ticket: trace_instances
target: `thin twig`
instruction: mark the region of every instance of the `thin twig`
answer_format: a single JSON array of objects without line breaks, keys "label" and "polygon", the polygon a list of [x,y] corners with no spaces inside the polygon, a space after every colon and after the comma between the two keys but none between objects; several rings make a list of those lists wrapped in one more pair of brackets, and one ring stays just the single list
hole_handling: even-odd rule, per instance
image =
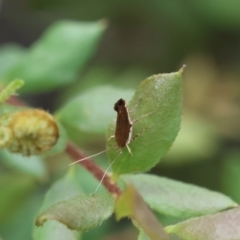
[{"label": "thin twig", "polygon": [[[80,161],[79,164],[81,165],[93,175],[97,180],[101,181],[102,178],[104,174],[104,170],[99,166],[93,162],[93,160],[89,158],[83,161]],[[87,157],[75,144],[69,141],[67,144],[65,151],[71,158],[74,161]],[[109,192],[110,193],[115,197],[117,197],[121,192],[121,191],[115,183],[111,181],[110,177],[106,174],[106,175],[103,180],[102,183]],[[11,96],[6,102],[14,106],[27,106],[27,104],[20,99],[21,98],[15,96]]]},{"label": "thin twig", "polygon": [[[102,177],[103,177],[104,173],[103,169],[101,168],[90,159],[86,159],[85,161],[79,162],[83,167],[93,174],[93,176],[100,181],[101,181]],[[78,149],[73,143],[69,142],[66,147],[66,150],[65,150],[72,159],[77,160],[84,158],[86,158],[86,157],[81,150]],[[106,175],[103,180],[102,183],[111,194],[116,197],[121,193],[121,191],[115,183],[113,183],[108,175]]]}]

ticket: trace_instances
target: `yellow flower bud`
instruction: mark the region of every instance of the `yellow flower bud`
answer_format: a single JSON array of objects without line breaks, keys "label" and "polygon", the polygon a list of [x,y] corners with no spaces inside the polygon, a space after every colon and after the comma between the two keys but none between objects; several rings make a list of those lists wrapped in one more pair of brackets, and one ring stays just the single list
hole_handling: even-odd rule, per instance
[{"label": "yellow flower bud", "polygon": [[12,132],[12,138],[10,142],[6,147],[7,147],[9,151],[19,153],[25,156],[36,155],[43,153],[48,150],[52,148],[56,143],[58,139],[59,135],[59,131],[56,122],[52,116],[48,113],[42,110],[36,109],[28,109],[17,112],[10,115],[8,121],[7,126]]},{"label": "yellow flower bud", "polygon": [[7,128],[9,127],[4,126],[0,126],[0,149],[3,148],[4,148],[9,145],[13,138],[13,135],[11,129]]}]

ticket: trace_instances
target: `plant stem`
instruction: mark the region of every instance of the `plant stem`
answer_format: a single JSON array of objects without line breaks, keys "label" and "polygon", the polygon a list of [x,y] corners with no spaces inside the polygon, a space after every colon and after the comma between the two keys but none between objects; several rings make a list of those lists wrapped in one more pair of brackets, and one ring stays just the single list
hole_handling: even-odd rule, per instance
[{"label": "plant stem", "polygon": [[[83,167],[93,174],[94,177],[100,181],[102,178],[104,173],[103,169],[102,169],[90,159],[86,159],[86,160],[79,162]],[[71,158],[75,160],[79,160],[83,158],[86,158],[86,155],[80,150],[71,142],[69,142],[66,147],[66,152]],[[110,177],[107,175],[106,175],[103,180],[102,183],[106,188],[113,196],[117,197],[121,192],[117,185],[111,181]]]},{"label": "plant stem", "polygon": [[[92,161],[90,158],[83,161],[80,161],[79,164],[80,164],[94,176],[97,180],[101,181],[102,178],[104,174],[104,170],[99,166]],[[70,141],[67,144],[65,151],[71,158],[74,161],[87,157],[75,144]],[[111,181],[110,177],[106,174],[106,175],[103,180],[102,183],[109,192],[111,194],[116,198],[120,195],[121,191],[115,183]],[[17,106],[26,106],[28,105],[19,98],[15,96],[11,96],[7,101],[10,105]]]}]

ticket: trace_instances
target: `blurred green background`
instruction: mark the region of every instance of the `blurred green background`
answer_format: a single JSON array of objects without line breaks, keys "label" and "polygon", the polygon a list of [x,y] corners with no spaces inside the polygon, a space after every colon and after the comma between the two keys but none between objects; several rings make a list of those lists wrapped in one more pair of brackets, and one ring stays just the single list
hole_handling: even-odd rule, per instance
[{"label": "blurred green background", "polygon": [[[51,24],[61,20],[71,20],[89,22],[103,19],[107,23],[107,27],[91,59],[79,71],[73,82],[66,87],[44,92],[22,94],[21,97],[31,105],[54,111],[59,108],[70,97],[85,93],[93,88],[108,85],[127,90],[136,88],[138,83],[150,75],[160,73],[177,71],[183,64],[187,65],[184,75],[184,104],[181,130],[173,146],[161,163],[151,171],[157,174],[195,184],[225,193],[240,203],[240,79],[240,4],[239,0],[225,1],[158,0],[142,1],[138,0],[120,1],[101,1],[91,0],[87,1],[73,0],[6,0],[1,2],[0,19],[0,42],[2,49],[8,44],[13,43],[25,48],[31,46]],[[50,178],[46,181],[36,183],[32,181],[30,177],[18,172],[14,167],[5,166],[3,162],[0,166],[0,189],[2,197],[0,197],[0,238],[7,239],[31,239],[33,220],[40,206],[46,190],[50,185],[54,177],[50,174]],[[132,239],[136,234],[133,229],[118,230],[116,235],[105,236],[100,239]],[[100,136],[98,145],[95,143],[96,150],[104,148],[103,136]],[[4,55],[4,51],[0,51],[1,65],[7,64]],[[40,164],[38,168],[40,172],[47,166]],[[16,51],[10,57],[16,59]],[[107,101],[107,93],[101,97]],[[48,165],[53,168],[53,160]],[[88,236],[88,239],[99,239],[92,237]],[[124,229],[125,223],[120,227]],[[77,142],[77,136],[73,137]]]}]

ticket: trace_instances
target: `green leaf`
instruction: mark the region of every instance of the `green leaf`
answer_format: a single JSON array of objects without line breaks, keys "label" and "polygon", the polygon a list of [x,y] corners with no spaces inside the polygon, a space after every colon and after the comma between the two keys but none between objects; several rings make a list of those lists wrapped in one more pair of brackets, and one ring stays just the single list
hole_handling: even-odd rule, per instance
[{"label": "green leaf", "polygon": [[164,164],[169,164],[167,165],[173,164],[180,165],[186,163],[197,161],[204,159],[208,160],[210,158],[215,154],[218,148],[218,139],[216,135],[216,131],[214,130],[213,126],[199,118],[192,116],[188,114],[184,114],[184,118],[182,120],[181,124],[181,128],[177,137],[169,151],[164,158],[165,159]]},{"label": "green leaf", "polygon": [[[99,184],[99,180],[98,180],[93,176],[91,172],[87,171],[86,170],[84,167],[79,164],[76,164],[73,166],[76,172],[75,182],[76,180],[81,186],[85,194],[92,194],[96,189]],[[105,164],[104,165],[101,163],[104,163],[108,164],[106,160],[106,157],[102,156],[95,159],[94,157],[94,162],[98,165],[103,168],[106,168]],[[103,184],[102,183],[97,191],[99,193],[106,193],[108,192],[106,188],[105,188]]]},{"label": "green leaf", "polygon": [[24,49],[17,45],[11,44],[7,44],[0,47],[0,80],[2,81],[3,76],[12,69],[15,65],[19,63],[25,52]]},{"label": "green leaf", "polygon": [[[129,145],[132,152],[131,156],[124,146],[123,151],[119,156],[119,151],[115,149],[117,146],[114,138],[108,141],[107,148],[112,149],[107,152],[112,163],[118,155],[117,161],[113,164],[113,170],[116,175],[132,172],[147,171],[158,163],[160,159],[169,149],[178,133],[180,126],[182,106],[182,68],[179,72],[164,74],[153,75],[142,82],[138,87],[132,99],[128,105],[130,118],[132,121],[139,120],[133,124],[133,138],[138,135]],[[113,122],[109,125],[108,138],[114,135],[115,122]]]},{"label": "green leaf", "polygon": [[40,213],[54,204],[60,201],[75,197],[80,195],[82,192],[81,186],[75,181],[76,176],[76,172],[74,168],[70,168],[66,175],[61,179],[54,183],[48,191],[45,196],[44,201],[39,211]]},{"label": "green leaf", "polygon": [[89,90],[78,96],[69,101],[56,115],[57,119],[65,126],[67,130],[72,130],[72,138],[76,137],[78,141],[84,140],[85,143],[87,141],[92,142],[94,136],[100,136],[105,137],[106,132],[107,128],[107,124],[116,114],[113,108],[114,103],[120,98],[124,97],[129,99],[132,95],[133,91],[129,90],[117,89],[112,87],[106,86],[95,88]]},{"label": "green leaf", "polygon": [[[75,173],[76,175],[74,168],[70,168],[69,171],[64,178],[61,179],[54,183],[48,191],[45,196],[44,201],[39,211],[39,212],[43,212],[46,209],[58,202],[62,200],[66,200],[80,195],[81,193],[82,195],[81,187],[76,183],[75,178]],[[64,225],[58,222],[52,221],[50,221],[41,228],[34,227],[33,236],[34,236],[34,240],[43,240],[48,239],[55,240],[62,239],[57,237],[62,236],[69,236],[69,239],[76,239],[75,237],[75,233]],[[57,228],[58,233],[54,232]],[[49,238],[46,237],[49,236]]]},{"label": "green leaf", "polygon": [[39,228],[35,230],[34,235],[34,240],[75,240],[79,240],[80,238],[81,232],[75,231],[69,229],[63,224],[59,222],[52,220],[47,222],[46,222],[44,226],[44,229]]},{"label": "green leaf", "polygon": [[[101,64],[96,65],[91,65],[91,68],[81,76],[81,81],[76,82],[75,84],[70,86],[63,92],[62,92],[57,101],[57,104],[61,105],[67,101],[70,97],[80,94],[91,89],[109,84],[117,88],[130,89],[135,88],[139,82],[139,79],[144,79],[148,74],[144,68],[138,67],[131,67],[123,71],[123,69],[117,67],[110,64]],[[124,95],[124,90],[123,93]]]},{"label": "green leaf", "polygon": [[26,84],[22,91],[29,92],[40,92],[54,89],[57,87],[61,87],[73,82],[79,70],[83,67],[94,51],[102,33],[105,28],[105,23],[102,21],[91,23],[85,23],[69,21],[60,21],[49,27],[43,35],[28,51],[22,58],[20,62],[7,73],[4,78],[7,82],[17,77],[25,80]]},{"label": "green leaf", "polygon": [[15,93],[17,89],[18,89],[24,85],[24,81],[20,79],[15,79],[15,80],[9,83],[0,93],[0,104],[4,103],[11,95]]},{"label": "green leaf", "polygon": [[240,2],[238,1],[232,1],[230,2],[213,0],[209,1],[205,0],[200,2],[196,1],[194,3],[192,6],[198,15],[198,16],[202,17],[203,20],[207,22],[212,26],[216,28],[221,26],[221,29],[228,29],[228,30],[232,29],[234,30],[239,28],[240,24],[240,17],[238,13],[238,9],[240,8]]},{"label": "green leaf", "polygon": [[129,184],[133,184],[139,192],[143,198],[149,205],[153,209],[158,212],[166,215],[183,218],[189,218],[195,216],[199,216],[217,212],[237,206],[237,203],[236,203],[228,197],[220,193],[208,190],[207,189],[190,184],[182,183],[182,182],[169,179],[148,174],[142,174],[132,175],[122,175],[121,177],[125,182]]},{"label": "green leaf", "polygon": [[145,233],[141,235],[144,235],[148,237],[152,240],[169,240],[168,236],[164,230],[161,224],[160,224],[155,216],[148,207],[142,198],[138,193],[132,185],[122,192],[122,193],[118,198],[115,205],[115,211],[117,220],[119,220],[124,217],[130,217],[133,221],[134,224],[140,231]]},{"label": "green leaf", "polygon": [[5,114],[9,114],[14,112],[19,111],[22,109],[26,109],[24,107],[16,106],[11,105],[7,103],[3,103],[2,105],[1,103],[0,113],[0,117],[1,117]]},{"label": "green leaf", "polygon": [[240,177],[240,160],[239,162],[240,156],[240,151],[232,150],[228,152],[227,152],[225,156],[223,158],[224,160],[222,166],[222,177],[221,177],[223,189],[224,193],[225,193],[230,196],[236,201],[240,204],[240,193],[239,189]]},{"label": "green leaf", "polygon": [[3,173],[0,177],[0,188],[1,192],[0,197],[0,225],[4,225],[7,221],[15,212],[28,197],[30,192],[32,191],[35,186],[35,184],[32,178],[28,176],[20,175],[3,175]]},{"label": "green leaf", "polygon": [[209,240],[235,240],[240,239],[240,230],[239,226],[240,216],[240,207],[223,212],[215,214],[202,217],[195,218],[182,222],[178,224],[169,226],[165,228],[168,233],[173,233],[185,240],[204,240],[202,239]]},{"label": "green leaf", "polygon": [[[5,239],[16,239],[23,240],[32,239],[32,229],[33,221],[37,212],[42,201],[42,198],[40,194],[38,194],[42,191],[38,191],[36,188],[31,193],[31,195],[28,194],[26,199],[22,202],[20,207],[14,214],[8,222],[4,221],[4,225],[2,226],[1,224],[1,236]],[[16,205],[16,200],[15,203]]]},{"label": "green leaf", "polygon": [[21,154],[11,153],[7,150],[1,150],[0,153],[1,160],[6,166],[10,167],[15,170],[22,172],[28,175],[40,180],[44,180],[47,176],[48,174],[46,165],[44,161],[41,157],[36,156],[24,157]]},{"label": "green leaf", "polygon": [[66,225],[70,229],[85,231],[87,231],[99,225],[105,220],[111,216],[113,212],[114,202],[113,198],[108,194],[100,195],[89,196],[83,195],[59,202],[55,204],[43,212],[39,215],[36,221],[36,226],[42,226],[46,220],[53,219],[58,221]]}]

